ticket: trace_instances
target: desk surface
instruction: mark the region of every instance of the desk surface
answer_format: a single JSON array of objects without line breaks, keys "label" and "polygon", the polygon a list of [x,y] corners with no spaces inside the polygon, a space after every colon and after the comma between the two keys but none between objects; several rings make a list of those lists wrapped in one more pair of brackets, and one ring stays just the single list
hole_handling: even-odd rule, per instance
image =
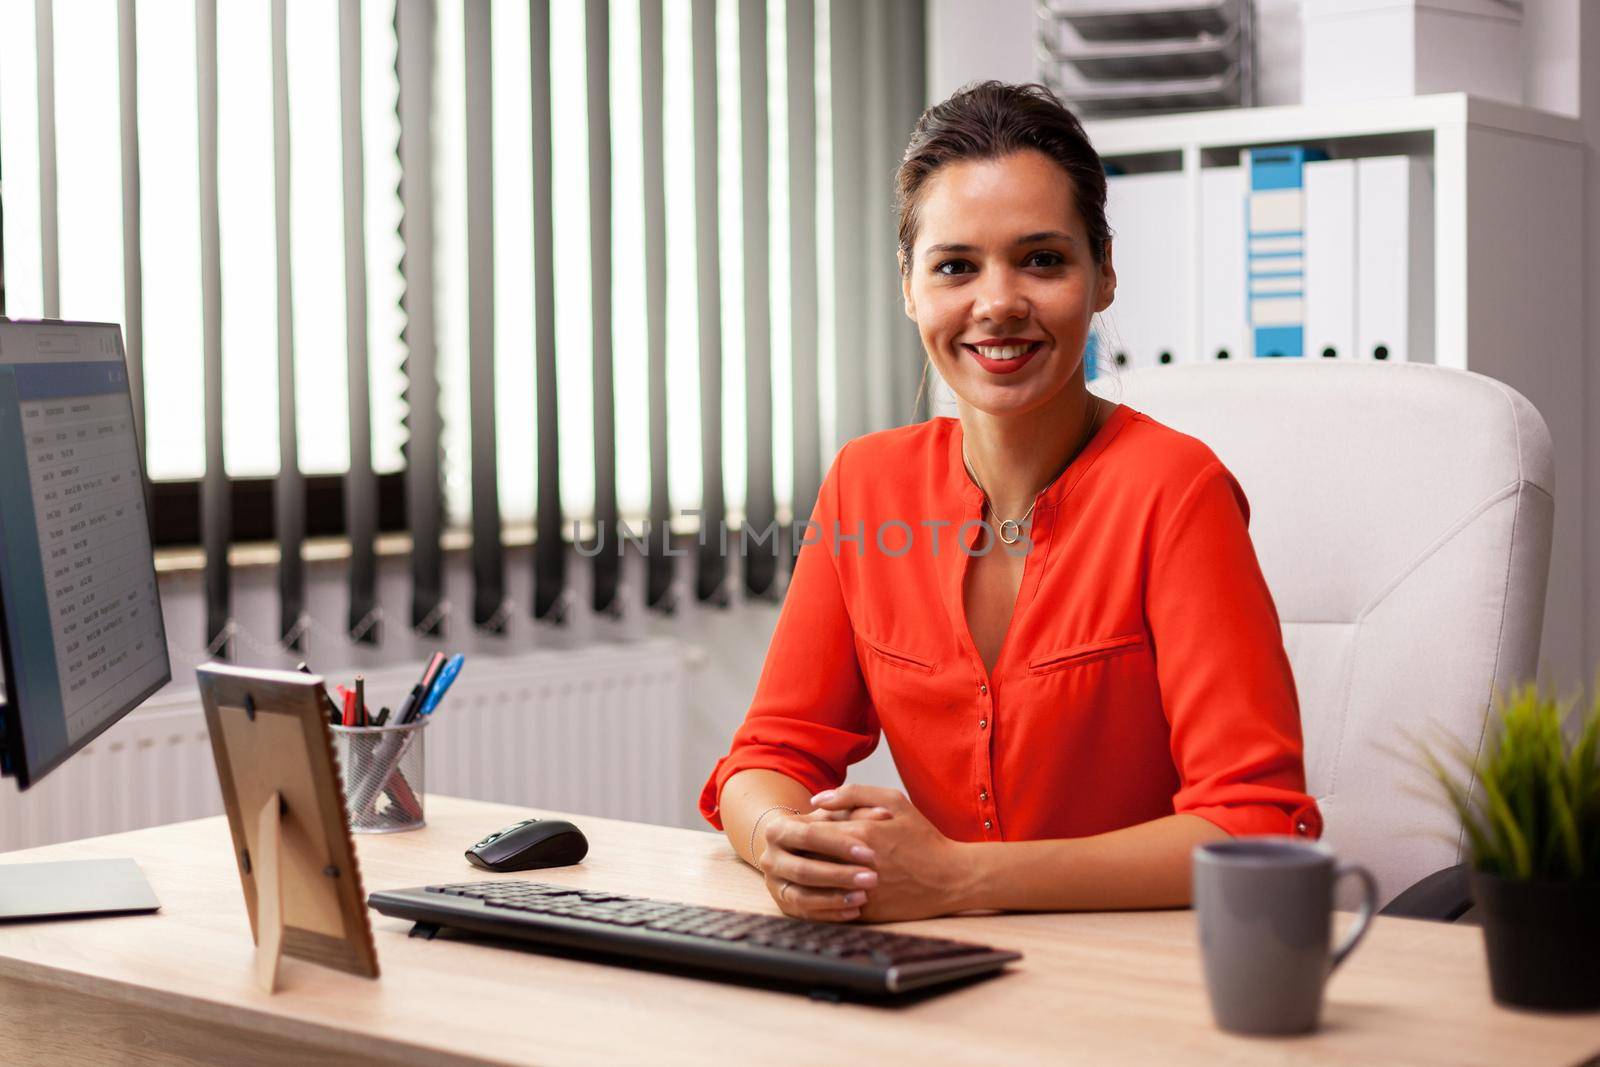
[{"label": "desk surface", "polygon": [[[1000,978],[902,1007],[833,1004],[795,995],[466,943],[407,939],[409,924],[372,914],[383,977],[374,982],[286,958],[280,993],[270,998],[254,986],[253,949],[224,819],[214,818],[9,854],[1,862],[132,855],[141,865],[164,905],[161,914],[0,926],[0,1061],[72,1061],[99,1041],[177,1061],[280,1062],[632,1062],[899,1062],[911,1054],[940,1063],[1115,1062],[1573,1064],[1600,1052],[1600,1016],[1546,1016],[1507,1011],[1491,1004],[1479,929],[1383,918],[1330,984],[1322,1032],[1303,1039],[1245,1039],[1217,1032],[1208,1017],[1191,912],[1012,915],[942,919],[896,927],[1022,950],[1026,958]],[[394,835],[357,837],[366,891],[486,877],[519,877],[752,910],[775,911],[760,884],[716,834],[573,816],[592,841],[589,856],[580,867],[497,876],[476,872],[461,857],[467,843],[528,813],[504,806],[430,796],[427,829]]]}]

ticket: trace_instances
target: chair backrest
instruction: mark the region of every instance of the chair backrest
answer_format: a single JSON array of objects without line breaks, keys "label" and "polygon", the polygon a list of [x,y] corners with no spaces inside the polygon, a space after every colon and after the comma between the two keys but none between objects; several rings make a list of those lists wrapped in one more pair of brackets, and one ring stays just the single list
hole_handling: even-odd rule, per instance
[{"label": "chair backrest", "polygon": [[1385,902],[1419,878],[1463,859],[1461,828],[1414,757],[1422,740],[1437,752],[1441,734],[1477,753],[1496,694],[1536,674],[1553,530],[1552,444],[1544,419],[1523,396],[1495,379],[1429,365],[1287,360],[1156,367],[1099,379],[1094,390],[1204,441],[1239,479],[1251,506],[1251,536],[1278,610],[1301,704],[1309,787],[1325,814],[1325,841],[1376,873]]}]

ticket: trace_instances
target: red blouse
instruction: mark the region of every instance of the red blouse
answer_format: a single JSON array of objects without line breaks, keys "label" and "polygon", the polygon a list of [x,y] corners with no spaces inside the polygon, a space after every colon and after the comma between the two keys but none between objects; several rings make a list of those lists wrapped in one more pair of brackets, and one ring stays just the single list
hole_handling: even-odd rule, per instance
[{"label": "red blouse", "polygon": [[1071,838],[1118,829],[1179,812],[1202,816],[1232,834],[1321,834],[1321,817],[1305,786],[1297,696],[1276,612],[1248,535],[1248,504],[1237,482],[1206,445],[1122,404],[1035,505],[1021,590],[992,675],[971,640],[963,605],[965,562],[981,550],[1020,551],[997,542],[981,519],[983,495],[963,470],[960,421],[947,417],[860,437],[842,448],[824,481],[747,718],[703,788],[700,811],[720,829],[719,796],[726,779],[745,768],[775,769],[815,792],[832,787],[885,736],[910,799],[946,836],[964,841]]}]

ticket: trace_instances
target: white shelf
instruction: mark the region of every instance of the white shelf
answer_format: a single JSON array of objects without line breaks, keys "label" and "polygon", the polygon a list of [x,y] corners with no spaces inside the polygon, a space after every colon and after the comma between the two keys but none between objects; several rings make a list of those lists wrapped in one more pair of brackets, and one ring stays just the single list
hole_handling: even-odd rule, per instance
[{"label": "white shelf", "polygon": [[1456,92],[1412,97],[1355,101],[1311,106],[1292,105],[1088,121],[1084,128],[1101,156],[1122,156],[1197,149],[1232,148],[1287,142],[1312,141],[1434,131],[1445,128],[1469,126],[1575,144],[1584,142],[1581,122],[1569,117]]}]

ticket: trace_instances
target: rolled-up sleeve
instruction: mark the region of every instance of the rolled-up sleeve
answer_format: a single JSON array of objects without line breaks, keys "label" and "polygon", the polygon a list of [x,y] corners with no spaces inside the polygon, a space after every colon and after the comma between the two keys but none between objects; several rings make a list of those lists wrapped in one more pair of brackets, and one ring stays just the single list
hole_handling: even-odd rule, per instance
[{"label": "rolled-up sleeve", "polygon": [[1321,815],[1306,789],[1298,699],[1278,616],[1248,533],[1249,506],[1241,487],[1220,461],[1213,461],[1199,473],[1159,528],[1151,548],[1146,603],[1163,705],[1170,725],[1171,752],[1180,780],[1173,811],[1201,816],[1235,836],[1269,834],[1321,835]]},{"label": "rolled-up sleeve", "polygon": [[703,788],[699,804],[701,814],[716,828],[722,829],[719,800],[723,785],[735,774],[746,769],[768,769],[786,775],[814,793],[843,783],[847,767],[871,754],[881,732],[856,655],[852,627],[838,573],[827,539],[814,532],[831,530],[837,515],[840,454],[823,482],[812,518],[812,535],[800,550],[751,706],[735,734],[728,754],[718,761]]}]

